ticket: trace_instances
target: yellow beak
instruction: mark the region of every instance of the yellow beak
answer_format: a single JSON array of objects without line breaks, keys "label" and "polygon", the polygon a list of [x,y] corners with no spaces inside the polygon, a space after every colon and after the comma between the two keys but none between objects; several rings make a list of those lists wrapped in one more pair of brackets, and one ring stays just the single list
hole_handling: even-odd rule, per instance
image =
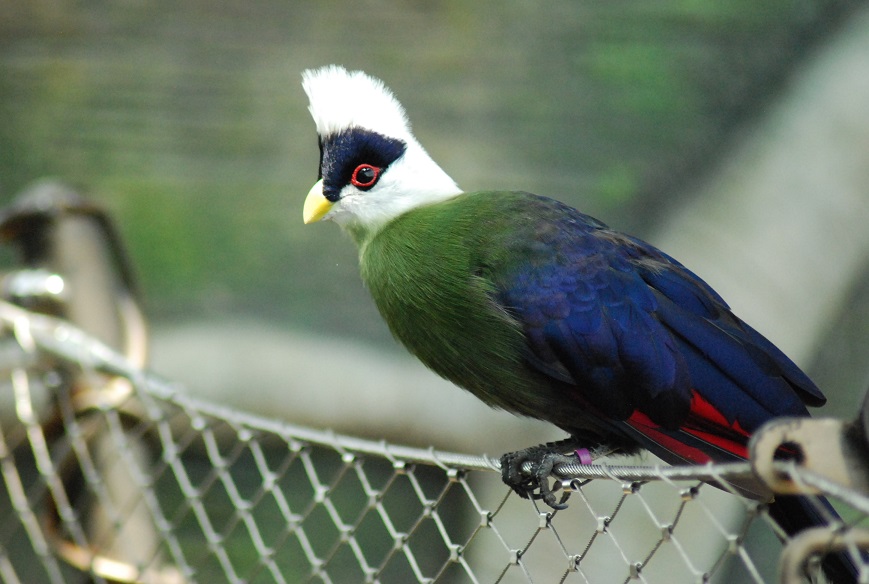
[{"label": "yellow beak", "polygon": [[323,192],[323,181],[322,179],[313,185],[305,200],[303,210],[303,218],[304,224],[308,224],[319,221],[327,214],[334,204],[324,197]]}]

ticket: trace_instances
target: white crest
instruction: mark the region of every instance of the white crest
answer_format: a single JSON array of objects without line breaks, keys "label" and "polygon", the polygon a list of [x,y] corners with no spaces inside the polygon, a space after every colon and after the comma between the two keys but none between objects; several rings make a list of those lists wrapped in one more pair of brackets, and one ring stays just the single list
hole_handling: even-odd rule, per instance
[{"label": "white crest", "polygon": [[353,127],[365,128],[387,136],[403,139],[412,136],[410,126],[403,107],[383,82],[360,71],[348,71],[344,68],[336,65],[330,65],[317,69],[310,69],[303,72],[303,88],[309,99],[309,110],[314,120],[318,135],[325,136]]}]

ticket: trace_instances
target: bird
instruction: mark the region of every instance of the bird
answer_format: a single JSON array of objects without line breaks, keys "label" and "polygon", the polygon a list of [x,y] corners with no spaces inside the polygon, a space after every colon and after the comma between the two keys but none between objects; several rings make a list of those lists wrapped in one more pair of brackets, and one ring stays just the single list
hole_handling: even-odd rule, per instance
[{"label": "bird", "polygon": [[[393,336],[427,367],[492,407],[554,424],[569,435],[567,439],[505,454],[500,460],[503,480],[522,497],[539,498],[555,510],[564,507],[547,483],[554,464],[611,453],[631,454],[645,449],[670,464],[746,461],[749,436],[772,417],[809,415],[807,407],[824,405],[825,397],[808,376],[775,345],[736,316],[722,297],[697,275],[663,251],[552,198],[519,191],[464,191],[429,155],[413,134],[405,109],[382,81],[365,73],[333,65],[303,71],[302,80],[319,142],[318,178],[303,203],[304,224],[330,219],[358,246],[360,275]],[[807,526],[824,525],[830,516],[801,497],[778,497],[768,509],[790,535]],[[852,557],[829,555],[824,568],[835,581],[854,581],[856,572]]]}]

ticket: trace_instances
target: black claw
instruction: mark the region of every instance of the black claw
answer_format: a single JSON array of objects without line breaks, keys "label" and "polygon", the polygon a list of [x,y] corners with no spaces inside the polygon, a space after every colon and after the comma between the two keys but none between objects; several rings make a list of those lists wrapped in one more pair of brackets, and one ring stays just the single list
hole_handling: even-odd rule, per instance
[{"label": "black claw", "polygon": [[[574,450],[576,445],[572,440],[555,443],[549,443],[506,454],[501,457],[502,480],[515,492],[521,497],[540,500],[553,509],[559,510],[567,508],[566,501],[570,493],[566,492],[562,494],[560,501],[556,501],[556,497],[549,484],[549,478],[556,464],[576,462],[574,455],[566,456],[562,452]],[[522,465],[528,461],[531,465],[531,472],[527,474],[522,472]]]}]

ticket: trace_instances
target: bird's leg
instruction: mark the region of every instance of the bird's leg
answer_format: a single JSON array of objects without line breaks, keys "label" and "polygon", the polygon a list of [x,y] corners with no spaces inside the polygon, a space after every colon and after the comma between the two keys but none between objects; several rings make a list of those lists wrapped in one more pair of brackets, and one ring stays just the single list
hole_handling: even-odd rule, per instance
[{"label": "bird's leg", "polygon": [[[572,437],[564,440],[539,445],[503,455],[500,460],[503,481],[519,495],[524,498],[541,499],[553,509],[563,509],[567,507],[565,503],[566,495],[562,497],[561,502],[556,502],[555,496],[549,485],[549,478],[555,466],[562,463],[569,464],[590,464],[594,456],[588,449],[582,447],[578,439]],[[523,472],[522,467],[525,462],[531,463],[530,473]]]}]

